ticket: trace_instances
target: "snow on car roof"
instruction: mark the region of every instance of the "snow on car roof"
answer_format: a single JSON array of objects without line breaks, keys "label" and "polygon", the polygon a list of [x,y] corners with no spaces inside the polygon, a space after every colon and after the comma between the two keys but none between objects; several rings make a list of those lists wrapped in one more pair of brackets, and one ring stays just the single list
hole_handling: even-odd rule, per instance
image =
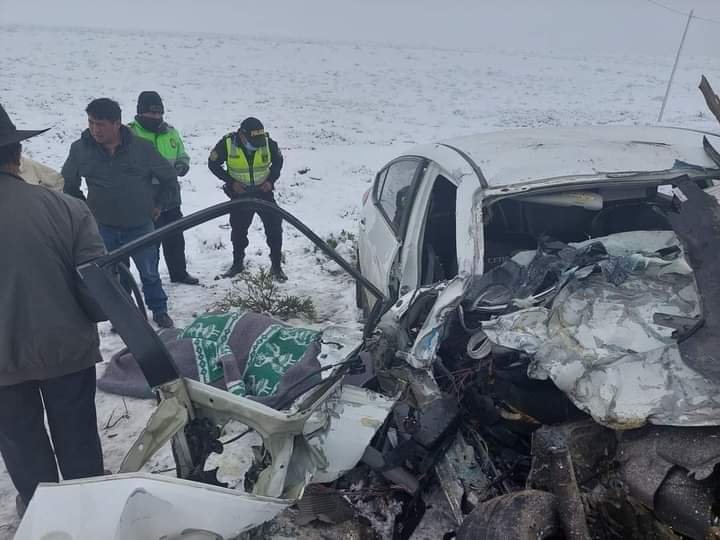
[{"label": "snow on car roof", "polygon": [[677,160],[708,168],[718,168],[703,150],[702,139],[705,134],[716,149],[720,149],[720,136],[698,131],[672,127],[606,126],[516,129],[492,132],[440,141],[439,145],[451,146],[467,154],[479,168],[490,187],[509,186],[554,178],[628,172],[662,171],[672,169]]}]

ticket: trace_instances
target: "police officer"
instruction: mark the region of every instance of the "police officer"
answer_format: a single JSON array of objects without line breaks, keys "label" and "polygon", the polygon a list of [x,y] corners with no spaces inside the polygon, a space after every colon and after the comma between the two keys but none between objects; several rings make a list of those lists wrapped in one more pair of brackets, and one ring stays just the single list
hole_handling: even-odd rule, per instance
[{"label": "police officer", "polygon": [[[238,131],[225,135],[212,150],[208,162],[209,170],[224,183],[223,191],[231,198],[252,197],[275,203],[273,192],[275,183],[279,177],[283,163],[283,157],[276,142],[266,132],[262,123],[257,118],[249,117],[242,121]],[[256,211],[244,208],[237,208],[230,213],[231,237],[233,248],[233,264],[222,276],[231,278],[244,271],[244,255],[248,242],[247,234]],[[270,249],[271,275],[278,281],[288,280],[281,267],[282,237],[282,217],[259,209],[257,212],[263,222],[267,243]]]},{"label": "police officer", "polygon": [[[182,140],[177,130],[163,120],[164,108],[160,95],[154,91],[144,91],[139,94],[135,119],[128,126],[135,135],[151,142],[162,156],[174,167],[179,178],[185,176],[189,170],[190,159],[184,148]],[[187,272],[184,237],[182,231],[165,238],[162,242],[163,253],[171,282],[192,285],[199,285],[199,280]],[[156,228],[167,225],[182,218],[179,184],[160,215],[155,221]]]}]

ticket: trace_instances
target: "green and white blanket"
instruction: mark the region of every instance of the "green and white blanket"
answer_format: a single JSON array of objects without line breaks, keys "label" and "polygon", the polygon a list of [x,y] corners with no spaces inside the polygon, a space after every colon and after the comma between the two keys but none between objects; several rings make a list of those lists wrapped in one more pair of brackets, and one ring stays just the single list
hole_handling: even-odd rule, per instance
[{"label": "green and white blanket", "polygon": [[[272,406],[273,397],[320,367],[317,357],[320,351],[320,340],[322,333],[314,330],[289,326],[266,315],[249,312],[234,311],[226,313],[211,313],[200,315],[186,328],[162,332],[160,336],[175,362],[181,375],[225,389],[237,395],[247,396]],[[154,397],[131,352],[125,349],[115,355],[98,381],[98,387],[103,391],[136,397]],[[311,377],[307,382],[310,386],[316,380]]]},{"label": "green and white blanket", "polygon": [[[227,390],[236,395],[264,397],[272,395],[276,392],[281,378],[288,370],[302,359],[308,348],[321,334],[316,331],[302,328],[290,327],[279,324],[270,324],[253,342],[244,370],[238,379],[235,366],[236,359],[228,342],[237,323],[246,314],[239,312],[202,315],[183,331],[177,339],[190,339],[194,349],[200,381],[209,384],[213,384],[224,378]],[[233,380],[231,374],[237,375]]]}]

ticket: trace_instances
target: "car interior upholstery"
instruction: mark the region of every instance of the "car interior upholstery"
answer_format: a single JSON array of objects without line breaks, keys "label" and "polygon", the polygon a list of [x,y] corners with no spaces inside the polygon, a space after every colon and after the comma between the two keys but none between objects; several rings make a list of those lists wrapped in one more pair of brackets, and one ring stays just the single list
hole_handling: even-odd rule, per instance
[{"label": "car interior upholstery", "polygon": [[545,236],[568,243],[586,240],[632,230],[670,230],[671,226],[665,214],[666,200],[653,188],[646,191],[596,190],[603,198],[603,209],[591,210],[581,207],[570,207],[535,203],[516,198],[503,199],[490,205],[484,233],[485,237],[485,269],[494,268],[518,252],[537,248],[539,238]]},{"label": "car interior upholstery", "polygon": [[421,284],[428,284],[454,277],[457,273],[456,230],[456,186],[441,175],[436,180],[431,194],[422,247],[421,274]]}]

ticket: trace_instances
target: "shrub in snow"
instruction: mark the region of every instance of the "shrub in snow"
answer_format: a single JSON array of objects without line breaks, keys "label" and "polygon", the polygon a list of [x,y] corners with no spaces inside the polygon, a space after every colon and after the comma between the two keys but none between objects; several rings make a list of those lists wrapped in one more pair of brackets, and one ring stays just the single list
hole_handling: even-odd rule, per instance
[{"label": "shrub in snow", "polygon": [[285,294],[278,283],[273,278],[269,271],[262,267],[255,273],[244,272],[233,281],[233,289],[229,291],[223,299],[214,306],[214,310],[225,311],[238,308],[260,313],[267,313],[281,319],[304,318],[313,321],[316,317],[316,309],[311,298]]},{"label": "shrub in snow", "polygon": [[[332,233],[325,238],[325,242],[340,255],[347,260],[355,267],[357,264],[357,239],[355,234],[342,228],[339,234]],[[333,263],[328,268],[327,264],[331,262],[329,258],[323,254],[317,246],[313,246],[313,251],[315,255],[316,262],[326,271],[332,275],[345,275],[349,278],[342,269]]]}]

